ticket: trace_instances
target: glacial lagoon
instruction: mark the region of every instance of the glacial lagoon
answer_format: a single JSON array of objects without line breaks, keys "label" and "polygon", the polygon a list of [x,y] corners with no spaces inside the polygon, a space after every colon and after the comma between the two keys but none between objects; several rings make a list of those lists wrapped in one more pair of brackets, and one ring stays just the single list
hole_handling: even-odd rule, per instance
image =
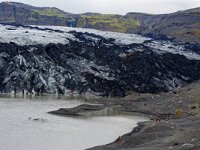
[{"label": "glacial lagoon", "polygon": [[81,150],[95,146],[109,143],[114,141],[119,136],[129,132],[136,126],[138,122],[147,120],[146,118],[117,112],[113,110],[106,110],[92,113],[86,115],[90,117],[65,117],[48,114],[47,112],[61,108],[69,108],[77,106],[86,103],[84,100],[70,99],[51,97],[30,97],[22,98],[0,97],[0,150],[69,150]]}]

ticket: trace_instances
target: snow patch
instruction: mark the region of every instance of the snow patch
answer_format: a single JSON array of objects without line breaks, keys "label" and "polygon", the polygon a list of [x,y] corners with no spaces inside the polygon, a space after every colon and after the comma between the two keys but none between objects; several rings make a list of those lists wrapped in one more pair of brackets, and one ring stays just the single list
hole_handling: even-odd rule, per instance
[{"label": "snow patch", "polygon": [[[54,26],[29,26],[25,27],[19,26],[19,27],[8,25],[4,25],[0,24],[0,42],[4,43],[8,43],[13,42],[19,45],[38,45],[36,44],[46,45],[50,43],[59,44],[57,43],[64,44],[68,44],[70,40],[79,41],[79,39],[75,38],[72,32],[71,34],[70,31],[73,31],[85,33],[89,33],[101,36],[107,39],[114,39],[114,43],[119,45],[121,44],[125,45],[134,44],[144,44],[144,45],[154,49],[154,51],[160,54],[167,53],[177,54],[182,55],[190,59],[200,60],[200,55],[194,52],[187,50],[182,46],[178,45],[178,46],[171,42],[165,41],[158,41],[139,35],[133,34],[117,33],[115,32],[101,31],[93,29],[74,28],[70,27]],[[98,37],[96,37],[85,35],[85,37],[95,42],[98,41]],[[125,54],[121,53],[119,57],[125,57]],[[34,51],[35,49],[30,47],[29,51]],[[140,50],[138,49],[138,51],[142,51]]]},{"label": "snow patch", "polygon": [[168,52],[169,53],[182,55],[186,57],[191,60],[200,60],[200,55],[194,52],[184,49],[183,46],[176,46],[171,43],[172,42],[164,41],[153,41],[150,43],[145,44],[145,45],[154,49],[155,52],[156,50],[156,52],[161,54],[164,53]]},{"label": "snow patch", "polygon": [[136,43],[142,43],[148,40],[151,40],[151,38],[148,38],[140,35],[134,34],[130,34],[114,32],[106,31],[102,31],[94,29],[80,28],[65,27],[57,26],[38,26],[39,28],[43,28],[43,29],[47,28],[55,30],[59,30],[64,32],[68,32],[73,31],[85,33],[90,33],[101,36],[107,39],[111,39],[109,38],[115,39],[115,43],[118,44],[124,44],[126,45]]},{"label": "snow patch", "polygon": [[68,33],[62,33],[51,31],[51,32],[47,30],[39,30],[30,28],[18,27],[13,26],[9,25],[1,25],[0,23],[0,42],[4,43],[8,43],[13,42],[19,45],[38,45],[36,44],[46,45],[50,43],[56,43],[54,44],[61,43],[66,44],[70,41],[67,40],[67,38],[74,39],[73,35],[72,35]]}]

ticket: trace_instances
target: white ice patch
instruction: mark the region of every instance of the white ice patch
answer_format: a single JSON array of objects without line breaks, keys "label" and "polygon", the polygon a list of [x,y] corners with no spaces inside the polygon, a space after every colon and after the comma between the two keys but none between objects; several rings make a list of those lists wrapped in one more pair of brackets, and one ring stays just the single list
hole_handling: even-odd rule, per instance
[{"label": "white ice patch", "polygon": [[[71,31],[75,31],[85,33],[90,33],[101,36],[107,39],[111,38],[115,40],[115,44],[123,44],[125,45],[137,43],[138,44],[143,44],[143,43],[147,46],[153,48],[155,52],[162,54],[163,53],[169,53],[183,55],[189,59],[193,59],[200,60],[200,56],[196,53],[186,50],[181,46],[177,46],[170,42],[160,41],[154,41],[153,39],[138,35],[134,34],[117,33],[115,32],[101,31],[93,29],[73,28],[69,27],[57,26],[38,26],[41,29],[47,29],[45,30],[40,30],[35,28],[23,27],[17,27],[9,25],[1,25],[0,23],[0,42],[4,43],[8,43],[13,42],[19,45],[35,45],[37,44],[46,45],[50,43],[58,44],[58,43],[62,44],[66,44],[69,42],[68,39],[73,40],[79,41],[80,40],[76,38],[72,35],[74,34],[68,33]],[[94,42],[98,40],[98,38],[90,36],[85,35],[86,39],[87,37],[91,40],[94,40]],[[151,42],[145,43],[143,42],[151,40]],[[62,32],[60,32],[54,31],[52,30],[58,30]],[[28,50],[33,52],[33,49]],[[32,27],[36,27],[37,26],[32,26]]]},{"label": "white ice patch", "polygon": [[18,58],[20,62],[20,65],[24,64],[26,67],[27,65],[25,58],[21,55],[19,54],[20,55],[16,56],[17,60]]},{"label": "white ice patch", "polygon": [[169,53],[182,55],[186,57],[191,60],[200,60],[200,55],[194,52],[190,51],[189,51],[185,49],[181,46],[176,46],[174,45],[170,42],[157,41],[153,41],[150,43],[146,44],[146,46],[153,48],[156,52],[160,53],[164,53],[168,52]]},{"label": "white ice patch", "polygon": [[[122,44],[126,45],[131,44],[141,44],[147,41],[151,40],[151,42],[146,44],[145,45],[149,47],[154,48],[156,52],[161,53],[169,53],[183,55],[189,59],[191,59],[200,60],[200,55],[199,55],[196,53],[185,50],[182,46],[176,46],[172,43],[170,42],[154,41],[153,39],[145,37],[140,35],[134,34],[129,34],[113,32],[105,31],[101,31],[94,29],[76,28],[67,27],[53,26],[39,26],[39,28],[48,28],[65,32],[75,31],[85,33],[90,33],[98,35],[103,37],[107,39],[111,38],[115,39],[115,43],[118,44]],[[140,51],[142,50],[137,50]]]},{"label": "white ice patch", "polygon": [[[150,39],[139,35],[133,34],[116,33],[114,32],[101,31],[93,29],[72,28],[71,27],[51,26],[38,26],[39,28],[43,29],[47,28],[50,29],[63,31],[63,33],[58,32],[49,30],[40,30],[31,28],[23,27],[17,27],[9,25],[0,25],[0,32],[1,36],[0,38],[0,42],[7,43],[13,42],[19,45],[34,45],[39,44],[46,45],[50,43],[53,43],[58,44],[56,43],[67,44],[69,41],[66,39],[76,40],[72,34],[71,34],[67,32],[74,31],[74,30],[78,32],[95,34],[103,37],[107,39],[111,38],[115,39],[115,43],[118,44],[127,44],[138,43],[142,43],[147,40],[149,40]],[[88,37],[95,41],[99,39],[92,37]],[[36,27],[37,26],[32,26],[32,27]]]},{"label": "white ice patch", "polygon": [[72,35],[68,33],[62,33],[51,31],[45,30],[45,31],[34,29],[21,27],[17,27],[8,25],[0,25],[0,42],[4,43],[8,43],[13,42],[19,45],[34,45],[39,44],[46,45],[50,43],[55,43],[55,44],[59,43],[66,44],[70,41],[67,40],[67,38],[74,39],[73,35]]},{"label": "white ice patch", "polygon": [[55,26],[37,26],[40,28],[48,28],[56,30],[58,30],[66,32],[75,31],[85,33],[90,33],[101,36],[107,39],[111,38],[115,39],[115,43],[118,44],[124,44],[126,45],[136,43],[143,43],[144,41],[151,40],[151,39],[140,35],[134,34],[129,34],[114,32],[106,31],[102,31],[94,29],[78,28],[67,27]]}]

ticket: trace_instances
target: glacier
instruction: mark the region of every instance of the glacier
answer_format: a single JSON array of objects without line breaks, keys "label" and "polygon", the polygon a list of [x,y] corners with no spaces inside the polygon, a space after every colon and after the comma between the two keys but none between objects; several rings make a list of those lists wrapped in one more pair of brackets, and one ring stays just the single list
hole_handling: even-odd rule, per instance
[{"label": "glacier", "polygon": [[87,92],[103,96],[125,96],[128,91],[144,92],[153,93],[170,91],[179,86],[181,86],[199,79],[200,55],[191,49],[188,49],[184,44],[176,43],[171,41],[157,40],[139,35],[109,32],[90,29],[73,28],[54,26],[32,26],[10,25],[0,24],[0,88],[0,92],[5,93],[54,93],[67,95],[77,93],[85,95]]}]

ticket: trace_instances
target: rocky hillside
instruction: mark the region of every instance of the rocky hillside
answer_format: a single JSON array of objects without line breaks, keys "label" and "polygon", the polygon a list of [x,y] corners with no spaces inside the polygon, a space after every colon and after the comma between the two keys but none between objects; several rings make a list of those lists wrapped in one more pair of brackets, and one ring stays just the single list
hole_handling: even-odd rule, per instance
[{"label": "rocky hillside", "polygon": [[195,8],[197,9],[193,9],[184,11],[180,11],[175,13],[163,15],[159,15],[153,16],[148,19],[143,20],[143,25],[139,27],[138,33],[149,36],[162,39],[163,38],[165,38],[180,42],[191,42],[200,43],[200,8]]},{"label": "rocky hillside", "polygon": [[53,26],[49,27],[41,26],[37,27],[31,26],[22,26],[0,25],[0,91],[4,93],[54,93],[65,94],[76,93],[83,94],[87,93],[106,96],[124,96],[127,92],[131,91],[155,93],[172,90],[176,87],[181,86],[194,81],[200,79],[200,55],[187,47],[190,45],[181,45],[174,42],[156,40],[133,34],[116,33],[112,32],[107,32],[89,29],[73,28]]},{"label": "rocky hillside", "polygon": [[87,28],[91,28],[100,30],[127,33],[135,33],[159,39],[169,39],[178,42],[182,42],[199,43],[200,39],[200,8],[190,9],[192,10],[181,11],[174,13],[170,14],[156,15],[137,13],[129,13],[124,16],[120,15],[107,15],[95,13],[75,14],[70,14],[56,8],[52,8],[44,7],[43,8],[30,6],[25,4],[13,2],[2,2],[0,5],[0,23],[15,23],[25,25],[44,25],[65,26]]},{"label": "rocky hillside", "polygon": [[3,23],[13,23],[26,25],[30,24],[39,25],[57,25],[68,26],[74,20],[68,15],[70,14],[56,8],[50,8],[46,7],[42,8],[35,7],[28,5],[20,3],[12,2],[3,2],[1,3],[0,4],[0,22]]}]

